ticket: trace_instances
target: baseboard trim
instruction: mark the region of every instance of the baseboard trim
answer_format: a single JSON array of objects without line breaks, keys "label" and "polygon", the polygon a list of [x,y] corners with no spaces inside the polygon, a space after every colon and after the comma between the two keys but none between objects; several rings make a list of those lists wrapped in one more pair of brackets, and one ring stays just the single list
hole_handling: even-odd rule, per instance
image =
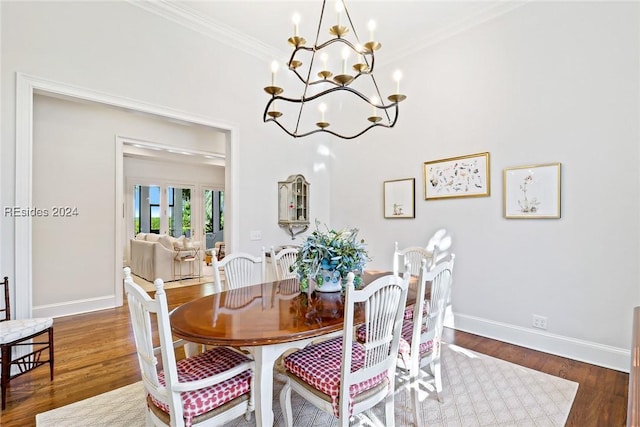
[{"label": "baseboard trim", "polygon": [[33,317],[59,317],[84,313],[112,308],[120,306],[117,302],[117,298],[116,295],[109,295],[107,296],[99,297],[79,300],[69,301],[54,304],[35,306],[32,308]]},{"label": "baseboard trim", "polygon": [[628,373],[630,369],[630,360],[631,354],[629,350],[568,337],[528,328],[521,327],[471,316],[454,313],[454,325],[445,325],[455,329],[540,351]]}]

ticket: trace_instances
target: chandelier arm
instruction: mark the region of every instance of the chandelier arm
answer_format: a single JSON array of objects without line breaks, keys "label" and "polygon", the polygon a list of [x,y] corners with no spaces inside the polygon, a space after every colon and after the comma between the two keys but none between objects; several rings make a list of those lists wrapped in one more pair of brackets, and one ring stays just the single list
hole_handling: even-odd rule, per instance
[{"label": "chandelier arm", "polygon": [[324,129],[319,128],[302,134],[293,133],[287,129],[280,123],[276,119],[270,118],[264,121],[267,122],[273,122],[277,124],[282,130],[290,136],[296,138],[300,138],[312,135],[318,133],[323,132],[331,134],[335,136],[343,139],[350,140],[356,138],[360,136],[369,130],[375,127],[381,127],[390,128],[394,125],[389,125],[377,123],[378,124],[372,124],[357,134],[350,136],[345,136],[337,133],[326,128]]},{"label": "chandelier arm", "polygon": [[[308,70],[308,75],[306,80],[297,70],[289,65],[289,69],[294,72],[294,73],[303,84],[316,84],[320,82],[329,82],[333,84],[340,85],[330,80],[326,79],[320,80],[310,81],[311,72],[316,53],[330,45],[337,42],[342,43],[350,47],[354,52],[358,52],[357,48],[348,40],[341,38],[334,38],[325,42],[321,45],[312,47],[304,46],[296,46],[290,57],[288,64],[291,64],[296,56],[298,51],[302,50],[312,52],[312,56],[311,63]],[[369,68],[368,70],[359,72],[354,79],[361,74],[372,74],[374,70],[375,58],[374,52],[370,51],[371,61],[370,66],[365,54],[363,56]],[[377,96],[380,96],[379,92]]]},{"label": "chandelier arm", "polygon": [[[369,64],[368,60],[366,56],[367,55],[363,55],[365,62],[369,68],[368,73],[366,74],[370,74],[373,76],[372,72],[373,73],[375,65],[375,55],[373,50],[371,50],[370,54],[371,60],[371,64]],[[380,96],[380,94],[377,95]]]},{"label": "chandelier arm", "polygon": [[339,85],[339,86],[327,89],[314,95],[308,97],[304,96],[300,98],[291,98],[279,95],[273,96],[268,102],[265,112],[268,111],[269,105],[276,100],[280,100],[292,103],[304,103],[312,101],[318,98],[329,94],[338,91],[345,90],[354,94],[359,97],[370,105],[375,106],[381,109],[387,109],[397,104],[397,102],[392,102],[391,104],[385,105],[386,104],[377,105],[371,102],[370,99],[355,89],[348,86]]},{"label": "chandelier arm", "polygon": [[308,82],[306,82],[302,76],[295,70],[292,70],[293,72],[303,84],[311,86],[325,83],[330,84],[337,87],[348,86],[359,77],[362,75],[367,75],[370,73],[359,72],[354,76],[350,82],[344,84],[338,83],[333,80],[327,79],[320,79]]},{"label": "chandelier arm", "polygon": [[[352,50],[357,52],[356,46],[348,40],[343,38],[337,38],[337,37],[328,40],[322,44],[318,46],[315,47],[315,50],[321,50],[325,48],[334,43],[342,43],[349,46]],[[308,50],[314,50],[314,48],[305,48]],[[301,50],[304,47],[300,47]]]},{"label": "chandelier arm", "polygon": [[396,109],[396,113],[394,119],[392,123],[388,125],[380,123],[371,124],[368,127],[356,134],[351,136],[344,136],[326,128],[323,129],[321,128],[301,134],[294,133],[285,128],[283,125],[274,118],[269,118],[264,120],[264,122],[273,122],[277,124],[282,130],[290,136],[295,138],[299,138],[309,136],[316,133],[323,132],[328,133],[337,137],[348,140],[354,139],[362,135],[366,132],[375,127],[393,128],[398,120],[399,112],[399,107],[397,102],[392,105],[387,106],[384,108],[395,107]]},{"label": "chandelier arm", "polygon": [[349,136],[345,136],[337,133],[327,128],[321,129],[321,128],[313,130],[303,134],[293,136],[297,137],[305,137],[317,133],[321,132],[328,133],[335,136],[343,139],[348,140],[354,139],[362,135],[371,129],[377,127],[390,128],[394,126],[390,125],[376,123],[378,124],[372,124],[363,130],[358,133],[354,135]]},{"label": "chandelier arm", "polygon": [[338,87],[342,86],[342,85],[332,80],[326,79],[322,79],[324,80],[316,80],[312,82],[309,83],[309,85],[316,85],[324,83],[327,83],[332,85],[336,87]]},{"label": "chandelier arm", "polygon": [[329,133],[337,137],[348,140],[354,139],[362,135],[371,129],[376,127],[393,128],[397,122],[399,111],[398,103],[394,103],[394,104],[387,107],[395,106],[396,112],[394,119],[392,123],[388,125],[380,123],[376,123],[368,126],[368,127],[356,134],[351,136],[344,136],[330,130],[326,128],[324,129],[319,129],[308,133],[309,134],[300,135],[300,137],[309,135],[316,132],[321,131]]},{"label": "chandelier arm", "polygon": [[[307,51],[314,52],[312,58],[311,64],[309,68],[309,74],[312,67],[313,61],[313,57],[315,54],[315,48],[311,47],[301,46],[297,46],[293,51],[288,62],[289,70],[293,72],[303,84],[307,85],[309,77],[305,80],[298,72],[297,69],[291,67],[291,66],[298,51],[303,50]],[[305,90],[306,93],[306,87]]]},{"label": "chandelier arm", "polygon": [[[306,81],[304,77],[298,73],[298,71],[294,69],[290,69],[300,81],[302,83],[306,85],[314,85],[323,83],[327,83],[331,84],[335,86],[341,86],[341,84],[329,79],[320,79],[312,81]],[[310,80],[310,75],[308,77]]]},{"label": "chandelier arm", "polygon": [[[316,50],[319,51],[334,43],[342,43],[350,47],[355,53],[360,53],[354,44],[350,41],[346,39],[336,37],[338,38],[333,38],[328,40],[321,45],[315,47]],[[375,60],[374,59],[375,55],[373,50],[369,51],[371,52],[367,52],[371,57],[371,64],[369,70],[366,74],[373,73]],[[369,64],[367,60],[366,55],[362,54],[366,62],[368,66]],[[312,48],[305,48],[308,50],[312,50]],[[355,28],[354,31],[355,34]]]},{"label": "chandelier arm", "polygon": [[362,73],[358,72],[349,82],[345,83],[339,83],[332,80],[317,80],[309,83],[309,85],[314,85],[324,83],[330,83],[337,87],[349,87],[349,85],[353,83],[356,79],[366,73]]},{"label": "chandelier arm", "polygon": [[[387,110],[388,107],[384,107],[384,102],[379,88],[376,80],[374,75],[372,73],[371,78],[373,83],[379,99],[380,99],[382,106],[381,108],[384,110],[387,117],[387,120],[391,121],[389,114]],[[388,105],[390,106],[394,105],[394,103],[390,104]],[[395,103],[397,106],[397,102]]]},{"label": "chandelier arm", "polygon": [[373,124],[366,128],[362,131],[355,135],[349,136],[344,136],[328,129],[329,128],[321,129],[317,129],[298,136],[299,137],[305,137],[316,133],[323,132],[328,133],[335,136],[346,140],[350,140],[356,138],[360,136],[372,128],[380,126],[386,127],[386,125]]},{"label": "chandelier arm", "polygon": [[272,99],[268,101],[264,111],[263,114],[263,122],[266,122],[267,120],[267,114],[270,107],[273,101],[274,101],[273,98]]},{"label": "chandelier arm", "polygon": [[359,77],[362,75],[366,75],[370,74],[366,72],[359,72],[354,76],[350,82],[346,83],[338,83],[333,80],[327,79],[318,79],[313,81],[307,82],[304,79],[296,70],[292,70],[293,72],[303,84],[311,86],[325,83],[333,85],[337,87],[348,86]]},{"label": "chandelier arm", "polygon": [[[395,106],[395,113],[393,121],[388,127],[391,128],[393,128],[397,122],[399,115],[399,103],[397,102],[390,105],[388,107]],[[386,107],[385,110],[386,112]]]},{"label": "chandelier arm", "polygon": [[275,119],[273,118],[269,118],[264,120],[265,123],[269,122],[273,122],[279,126],[282,130],[290,136],[296,138],[299,136],[294,133],[293,133],[288,130],[279,122]]},{"label": "chandelier arm", "polygon": [[[378,109],[384,110],[387,117],[387,120],[391,122],[391,118],[387,110],[395,106],[396,108],[396,116],[393,121],[394,125],[397,120],[397,108],[398,102],[393,102],[386,105],[384,103],[380,104],[375,104],[367,97],[358,91],[348,86],[337,86],[323,91],[309,97],[304,96],[300,98],[292,98],[276,95],[275,95],[268,101],[263,114],[263,122],[272,121],[276,121],[271,119],[267,119],[269,109],[272,103],[273,103],[277,100],[293,103],[301,104],[301,108],[306,102],[310,102],[325,95],[338,91],[348,91],[359,97],[371,106],[374,106]],[[298,120],[295,132],[297,133],[299,122]]]}]

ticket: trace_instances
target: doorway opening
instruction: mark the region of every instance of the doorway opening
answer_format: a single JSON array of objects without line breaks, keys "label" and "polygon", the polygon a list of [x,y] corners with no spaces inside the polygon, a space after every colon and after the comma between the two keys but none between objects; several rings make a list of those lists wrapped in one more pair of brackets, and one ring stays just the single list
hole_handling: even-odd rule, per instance
[{"label": "doorway opening", "polygon": [[[226,198],[227,221],[227,240],[231,246],[237,243],[237,221],[232,221],[239,202],[236,196],[230,199],[229,195],[237,194],[238,180],[238,159],[231,156],[238,151],[238,134],[235,128],[194,115],[147,103],[48,80],[38,77],[17,73],[16,86],[16,179],[15,206],[33,206],[33,150],[34,126],[32,113],[36,94],[109,107],[130,112],[138,112],[161,118],[200,125],[221,131],[225,134],[225,150],[227,154],[225,172],[225,187],[229,192]],[[111,291],[88,294],[85,282],[79,277],[68,281],[68,289],[84,289],[85,295],[81,296],[72,292],[70,298],[51,304],[33,305],[33,237],[31,217],[14,223],[15,250],[14,255],[14,283],[22,283],[14,291],[16,317],[56,317],[120,306],[123,301],[121,261],[123,257],[123,247],[119,244],[124,228],[122,139],[115,135],[114,203],[113,216],[115,232],[112,241],[103,243],[113,248],[113,257],[109,256],[113,272],[100,278],[111,286]]]}]

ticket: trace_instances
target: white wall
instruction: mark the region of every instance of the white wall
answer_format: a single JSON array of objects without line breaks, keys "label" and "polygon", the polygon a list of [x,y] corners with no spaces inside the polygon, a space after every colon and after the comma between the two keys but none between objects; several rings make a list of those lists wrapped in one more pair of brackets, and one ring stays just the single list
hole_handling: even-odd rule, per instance
[{"label": "white wall", "polygon": [[[194,149],[209,144],[213,150],[224,151],[224,135],[207,127],[181,124],[89,103],[81,103],[36,94],[34,103],[33,196],[34,207],[49,211],[49,216],[33,216],[33,298],[34,312],[39,315],[77,312],[96,305],[98,301],[111,301],[119,278],[115,273],[122,263],[116,258],[115,246],[122,243],[115,235],[117,214],[122,208],[115,205],[116,161],[116,135]],[[192,179],[198,170],[201,179],[206,180],[212,185],[224,185],[224,171],[216,174],[191,165],[181,176]],[[147,162],[139,161],[125,170],[125,177],[137,169],[144,175]],[[53,207],[69,207],[72,216],[54,216]],[[179,165],[165,166],[165,178],[177,176],[171,170],[185,169]],[[209,167],[209,171],[220,168]]]},{"label": "white wall", "polygon": [[[399,122],[393,131],[370,132],[356,143],[336,146],[332,178],[332,221],[360,226],[362,237],[371,242],[372,266],[384,268],[390,265],[394,239],[404,246],[425,244],[432,232],[445,227],[453,237],[453,251],[457,254],[453,302],[457,328],[619,369],[627,369],[633,306],[640,304],[639,249],[639,102],[639,3],[569,2],[531,3],[428,49],[401,63],[405,77],[401,90],[409,96],[401,105]],[[562,162],[562,219],[550,220],[507,220],[502,217],[502,172],[504,167]],[[486,151],[491,153],[491,197],[424,201],[423,162]],[[416,177],[416,220],[383,220],[381,194],[383,180]],[[533,313],[548,317],[547,331],[531,329]],[[380,70],[383,76],[392,71]]]},{"label": "white wall", "polygon": [[[409,97],[401,106],[399,123],[394,130],[373,130],[356,141],[335,143],[317,136],[294,142],[274,126],[263,124],[260,119],[266,98],[261,88],[268,83],[268,64],[122,2],[60,3],[36,2],[2,2],[2,142],[0,154],[2,206],[12,205],[15,195],[15,75],[17,71],[187,112],[231,124],[240,130],[239,158],[240,170],[240,249],[250,251],[291,240],[277,226],[277,181],[300,172],[311,182],[311,217],[338,227],[344,225],[359,227],[371,250],[373,268],[388,268],[395,239],[403,245],[425,242],[435,230],[444,227],[451,231],[457,256],[454,301],[457,326],[478,333],[621,369],[628,367],[631,307],[640,304],[638,261],[639,223],[638,130],[639,18],[638,3],[580,2],[534,2],[452,38],[404,60],[402,89]],[[501,211],[501,172],[504,167],[556,161],[563,162],[562,220],[504,220]],[[492,196],[487,198],[422,201],[422,162],[483,151],[491,152]],[[382,181],[410,177],[417,178],[416,220],[383,220],[382,215]],[[1,263],[4,274],[13,274],[14,220],[2,217]],[[550,329],[540,334],[530,328],[532,313],[548,316]],[[263,241],[249,241],[250,230],[262,230]]]},{"label": "white wall", "polygon": [[[239,167],[239,212],[236,219],[239,224],[239,250],[258,252],[262,246],[278,245],[292,241],[277,225],[277,182],[292,174],[303,173],[312,184],[311,212],[328,221],[328,178],[329,170],[315,167],[326,160],[314,154],[324,139],[318,137],[293,146],[289,137],[285,138],[280,130],[261,122],[262,111],[267,99],[262,88],[269,80],[269,65],[253,57],[125,2],[1,2],[2,38],[1,64],[2,120],[0,157],[2,206],[13,206],[15,199],[15,113],[16,73],[20,72],[50,80],[181,112],[240,129],[237,155]],[[2,238],[0,258],[2,273],[12,277],[15,270],[14,237],[14,219],[3,215],[0,234]],[[264,81],[246,78],[243,72],[264,69]],[[262,241],[249,241],[250,230],[261,230]],[[104,288],[92,290],[82,292],[103,295]],[[112,227],[113,217],[99,226]],[[61,137],[54,144],[67,144]],[[108,169],[110,160],[106,157],[104,166]],[[114,245],[113,238],[106,245]],[[90,288],[95,285],[84,283]]]},{"label": "white wall", "polygon": [[164,160],[145,159],[129,157],[124,157],[124,172],[125,180],[129,179],[142,178],[147,180],[151,179],[160,178],[164,181],[169,181],[197,185],[207,185],[224,190],[224,168],[213,166],[171,162]]}]

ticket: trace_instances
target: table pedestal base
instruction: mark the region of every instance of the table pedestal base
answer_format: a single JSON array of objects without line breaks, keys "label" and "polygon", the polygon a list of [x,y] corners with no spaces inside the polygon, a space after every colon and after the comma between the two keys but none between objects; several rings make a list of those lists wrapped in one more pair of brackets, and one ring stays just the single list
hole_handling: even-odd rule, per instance
[{"label": "table pedestal base", "polygon": [[[256,389],[254,394],[255,404],[255,411],[256,425],[259,427],[273,427],[274,417],[272,406],[273,404],[273,382],[275,362],[285,351],[294,348],[302,348],[320,337],[314,337],[288,342],[266,345],[242,347],[249,352],[254,358],[256,369],[254,383]],[[333,337],[342,335],[342,330],[331,334],[324,335],[321,337]]]}]

